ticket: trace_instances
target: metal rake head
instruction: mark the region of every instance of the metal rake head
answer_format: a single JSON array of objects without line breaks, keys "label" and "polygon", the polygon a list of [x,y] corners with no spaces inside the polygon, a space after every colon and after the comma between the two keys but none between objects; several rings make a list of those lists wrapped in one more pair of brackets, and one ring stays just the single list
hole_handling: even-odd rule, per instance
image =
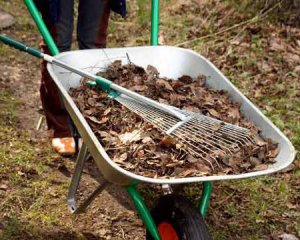
[{"label": "metal rake head", "polygon": [[178,141],[183,143],[187,148],[189,153],[196,158],[200,158],[207,162],[212,166],[212,161],[215,161],[217,165],[219,165],[218,160],[219,159],[233,156],[235,152],[239,151],[242,147],[253,146],[255,141],[250,137],[248,129],[224,122],[218,120],[201,114],[178,109],[174,107],[169,107],[183,114],[187,119],[183,121],[174,116],[149,105],[137,101],[122,94],[115,99],[130,110],[138,115],[146,121],[152,124],[167,134],[176,138]]}]

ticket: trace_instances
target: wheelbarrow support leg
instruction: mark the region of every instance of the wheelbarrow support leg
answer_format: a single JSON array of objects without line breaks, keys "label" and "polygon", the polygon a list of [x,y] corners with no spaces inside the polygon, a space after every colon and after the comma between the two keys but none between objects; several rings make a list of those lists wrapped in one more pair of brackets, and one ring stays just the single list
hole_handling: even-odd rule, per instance
[{"label": "wheelbarrow support leg", "polygon": [[136,188],[136,185],[129,185],[131,186],[127,186],[126,188],[135,206],[143,221],[146,226],[147,229],[155,240],[161,240],[161,238],[158,232],[155,222],[154,222],[152,217],[147,206],[146,205],[141,196]]},{"label": "wheelbarrow support leg", "polygon": [[212,187],[212,183],[209,181],[205,182],[203,182],[203,189],[201,197],[199,204],[200,212],[203,217],[204,217],[206,213],[209,206],[209,203],[211,195]]},{"label": "wheelbarrow support leg", "polygon": [[76,194],[80,181],[84,166],[88,151],[86,146],[83,142],[83,144],[79,152],[76,162],[75,171],[72,178],[70,186],[68,195],[67,200],[68,205],[72,213],[80,213],[85,211],[85,210],[89,205],[105,188],[107,184],[107,181],[106,181],[100,185],[78,206],[77,207],[76,198]]}]

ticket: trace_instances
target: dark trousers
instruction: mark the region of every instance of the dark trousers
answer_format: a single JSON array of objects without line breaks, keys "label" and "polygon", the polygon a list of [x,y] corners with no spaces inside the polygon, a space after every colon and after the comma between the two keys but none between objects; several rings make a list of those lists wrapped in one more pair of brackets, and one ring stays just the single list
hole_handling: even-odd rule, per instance
[{"label": "dark trousers", "polygon": [[[77,40],[79,49],[102,48],[106,47],[106,41],[108,24],[110,9],[110,0],[79,0],[77,30]],[[46,68],[46,62],[44,61],[41,65],[41,71],[42,75],[41,82],[40,93],[42,104],[45,114],[50,137],[70,137],[72,135],[68,120],[68,114],[60,101],[58,89],[49,74]],[[57,1],[56,11],[57,17],[57,22],[53,18],[53,9],[49,6],[49,1],[43,0],[36,0],[37,6],[42,15],[44,21],[56,43],[58,48],[61,52],[71,50],[72,38],[74,26],[74,0],[63,0]],[[41,46],[42,52],[49,53],[47,46],[43,41]]]}]

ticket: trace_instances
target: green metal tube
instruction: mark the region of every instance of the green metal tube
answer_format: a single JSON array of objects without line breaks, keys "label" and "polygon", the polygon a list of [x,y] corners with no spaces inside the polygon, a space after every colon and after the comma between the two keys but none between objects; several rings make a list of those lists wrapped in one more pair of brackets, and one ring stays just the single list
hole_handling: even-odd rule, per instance
[{"label": "green metal tube", "polygon": [[5,36],[1,34],[0,35],[0,41],[21,51],[27,52],[32,55],[36,57],[41,58],[43,57],[43,53],[38,50],[34,48],[29,47],[24,44],[20,42]]},{"label": "green metal tube", "polygon": [[42,18],[33,1],[34,0],[24,0],[24,2],[28,9],[38,28],[51,53],[53,56],[58,54],[59,52],[59,51],[53,39],[44,22]]},{"label": "green metal tube", "polygon": [[151,15],[151,40],[150,42],[152,46],[154,46],[158,45],[159,29],[159,0],[152,0]]},{"label": "green metal tube", "polygon": [[209,181],[205,182],[203,182],[203,189],[201,197],[199,204],[200,212],[203,217],[204,217],[208,209],[212,190],[212,183]]},{"label": "green metal tube", "polygon": [[161,240],[161,238],[159,234],[155,223],[153,220],[148,208],[147,207],[141,196],[136,188],[136,185],[130,185],[126,187],[126,188],[135,206],[143,221],[146,226],[147,229],[155,240]]}]

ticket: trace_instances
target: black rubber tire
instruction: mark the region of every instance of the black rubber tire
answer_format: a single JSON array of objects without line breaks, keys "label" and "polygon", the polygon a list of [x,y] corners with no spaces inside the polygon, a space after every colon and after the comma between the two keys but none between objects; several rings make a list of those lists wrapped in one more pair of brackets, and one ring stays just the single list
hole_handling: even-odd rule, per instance
[{"label": "black rubber tire", "polygon": [[[160,198],[160,199],[157,205],[151,212],[153,218],[157,226],[162,222],[166,221],[172,225],[176,232],[180,240],[211,240],[210,235],[206,227],[202,217],[198,209],[188,200],[185,197],[181,196],[168,195]],[[153,240],[149,232],[147,230],[147,240]]]}]

